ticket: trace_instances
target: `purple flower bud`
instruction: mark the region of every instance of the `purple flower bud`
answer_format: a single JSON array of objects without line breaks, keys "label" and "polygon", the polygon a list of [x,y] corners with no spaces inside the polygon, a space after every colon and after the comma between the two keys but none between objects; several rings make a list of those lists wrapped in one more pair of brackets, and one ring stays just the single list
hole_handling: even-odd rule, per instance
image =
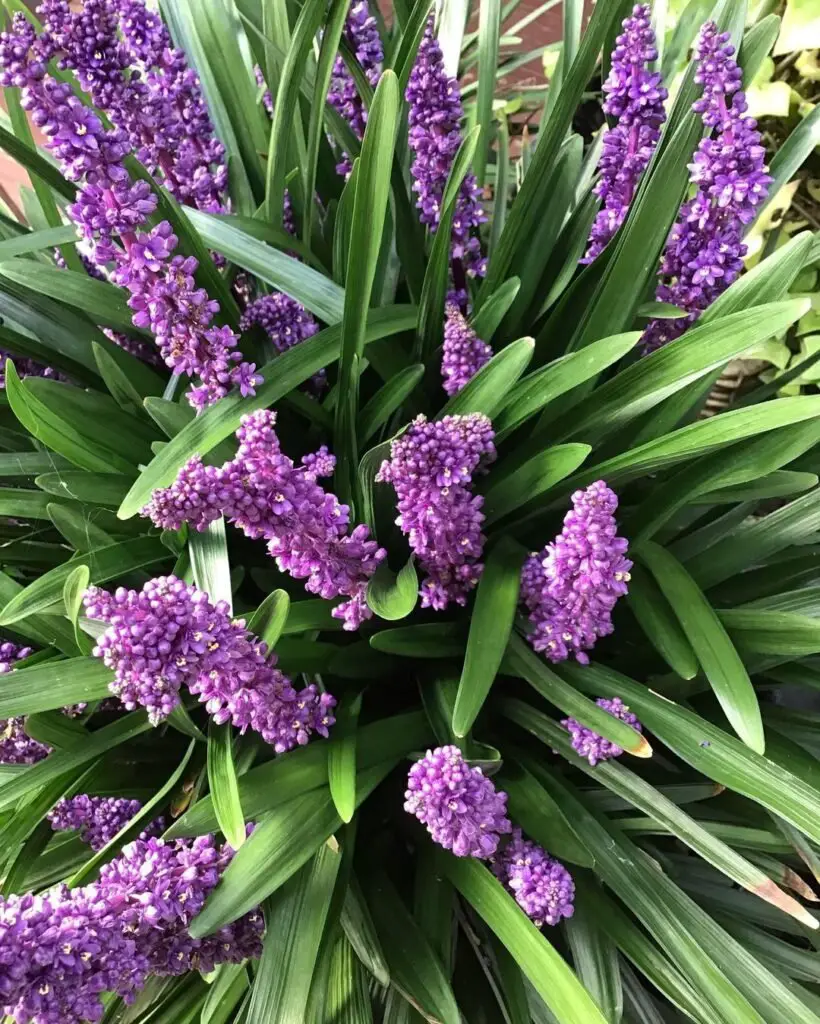
[{"label": "purple flower bud", "polygon": [[[461,127],[463,112],[458,81],[446,73],[441,49],[433,33],[433,17],[428,20],[406,91],[406,98],[409,105],[409,144],[415,157],[411,170],[421,221],[434,232],[438,229],[445,186],[462,140]],[[480,201],[480,192],[474,175],[469,173],[461,185],[454,215],[451,242],[451,259],[455,288],[451,297],[461,308],[467,305],[466,277],[482,277],[486,272],[486,260],[482,255],[477,229],[486,219]]]},{"label": "purple flower bud", "polygon": [[496,852],[501,834],[509,833],[512,827],[506,815],[507,794],[497,791],[491,780],[485,777],[480,768],[468,766],[457,746],[445,746],[430,750],[410,768],[404,808],[426,826],[433,840],[456,855],[488,859]]},{"label": "purple flower bud", "polygon": [[594,192],[603,199],[603,205],[592,227],[587,251],[581,263],[590,263],[602,252],[623,222],[641,177],[655,149],[665,117],[664,103],[667,97],[660,73],[649,71],[649,66],[658,58],[649,4],[635,5],[631,16],[624,20],[622,34],[618,36],[611,58],[611,69],[603,88],[606,98],[603,105],[606,113],[617,120],[616,126],[604,134],[602,154],[599,163],[601,177]]},{"label": "purple flower bud", "polygon": [[[560,723],[571,733],[573,749],[582,757],[586,758],[593,767],[599,762],[618,757],[623,753],[623,749],[581,724],[576,719],[569,717]],[[600,698],[595,703],[613,716],[627,723],[642,733],[642,725],[638,719],[618,697],[610,699]]]},{"label": "purple flower bud", "polygon": [[562,918],[570,918],[573,914],[575,889],[572,877],[566,868],[536,843],[523,838],[521,829],[515,827],[510,841],[495,860],[494,871],[501,881],[507,886],[518,903],[530,919],[539,927],[558,924]]},{"label": "purple flower bud", "polygon": [[48,814],[48,819],[54,831],[79,830],[82,841],[90,845],[93,850],[98,851],[108,844],[130,820],[138,813],[142,806],[141,801],[122,798],[90,796],[85,794],[81,794],[60,800]]},{"label": "purple flower bud", "polygon": [[391,458],[381,465],[375,480],[392,483],[398,498],[399,524],[427,577],[421,587],[422,606],[443,610],[451,600],[463,606],[469,593],[476,585],[484,567],[480,561],[485,539],[481,531],[483,498],[472,494],[469,487],[474,471],[495,459],[494,434],[490,420],[482,414],[450,416],[431,423],[422,415],[418,416],[401,436],[391,443]]},{"label": "purple flower bud", "polygon": [[177,529],[185,521],[200,530],[223,514],[253,539],[265,539],[280,569],[297,579],[305,579],[307,590],[329,600],[344,595],[349,599],[333,609],[333,616],[344,620],[346,629],[353,630],[372,614],[366,604],[366,584],[385,555],[363,524],[349,530],[349,508],[317,484],[317,478],[332,474],[335,461],[323,446],[315,455],[305,456],[301,468],[282,452],[274,429],[275,414],[265,409],[243,417],[237,436],[240,443],[236,457],[219,468],[203,466],[196,456],[183,467],[176,482],[168,488],[157,490],[143,513],[162,529]]},{"label": "purple flower bud", "polygon": [[626,557],[628,541],[617,535],[616,513],[618,497],[602,480],[572,494],[573,509],[565,516],[562,532],[539,553],[531,555],[524,564],[521,580],[521,599],[528,609],[534,628],[528,639],[536,651],[544,651],[549,661],[560,662],[573,655],[583,665],[590,661],[584,652],[592,648],[598,639],[613,632],[611,613],[618,599],[626,593],[632,564]]},{"label": "purple flower bud", "polygon": [[[370,14],[366,0],[357,0],[350,7],[343,31],[343,37],[353,51],[371,86],[376,86],[380,77],[384,54],[375,18]],[[367,112],[354,81],[341,56],[337,56],[333,66],[327,101],[346,121],[358,139],[363,139],[367,118]],[[342,157],[336,169],[339,174],[348,176],[352,169],[352,161],[347,153],[342,153]]]},{"label": "purple flower bud", "polygon": [[178,705],[183,684],[204,703],[209,714],[218,723],[232,722],[243,733],[249,728],[257,732],[280,753],[307,743],[313,731],[325,737],[334,720],[332,710],[336,700],[312,684],[297,692],[288,677],[276,668],[277,657],[245,628],[244,621],[231,619],[226,602],[211,603],[206,594],[170,575],[149,581],[140,592],[119,588],[113,595],[96,587],[89,588],[84,599],[88,616],[109,623],[93,652],[116,674],[111,689],[129,709],[144,706],[155,726]]},{"label": "purple flower bud", "polygon": [[772,180],[767,172],[764,149],[756,121],[747,115],[747,102],[741,87],[742,72],[734,59],[728,33],[719,33],[714,22],[704,24],[695,49],[698,62],[696,79],[703,87],[703,96],[693,105],[713,134],[701,141],[690,166],[690,181],[698,187],[695,197],[684,203],[666,245],[660,269],[661,282],[656,293],[658,300],[679,306],[688,312],[689,316],[650,322],[641,341],[648,352],[683,334],[690,325],[740,275],[748,246],[742,241],[744,229],[756,216],[757,207],[765,200]]},{"label": "purple flower bud", "polygon": [[492,357],[492,348],[475,333],[457,306],[448,303],[444,328],[444,340],[442,358],[442,372],[444,390],[449,395],[457,394],[470,380]]}]

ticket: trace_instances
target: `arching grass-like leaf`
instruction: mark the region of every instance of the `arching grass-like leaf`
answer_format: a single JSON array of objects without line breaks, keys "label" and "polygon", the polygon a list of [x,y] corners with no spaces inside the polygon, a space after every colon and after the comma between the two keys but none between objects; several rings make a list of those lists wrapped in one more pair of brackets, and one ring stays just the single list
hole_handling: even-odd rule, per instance
[{"label": "arching grass-like leaf", "polygon": [[484,704],[502,661],[513,624],[517,607],[521,568],[527,551],[508,538],[503,538],[491,550],[485,561],[484,569],[478,585],[460,682],[453,712],[452,727],[456,736],[462,738],[466,736]]}]

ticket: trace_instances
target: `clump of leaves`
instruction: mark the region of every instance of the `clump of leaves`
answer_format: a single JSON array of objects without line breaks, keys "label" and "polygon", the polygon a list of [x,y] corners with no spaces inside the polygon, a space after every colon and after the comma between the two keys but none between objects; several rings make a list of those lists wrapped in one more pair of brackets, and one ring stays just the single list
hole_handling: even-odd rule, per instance
[{"label": "clump of leaves", "polygon": [[[448,1],[436,27],[447,72],[476,67],[469,132],[449,91],[440,118],[424,120],[406,101],[431,4],[398,5],[389,27],[363,6],[162,0],[163,24],[123,0],[110,53],[93,33],[91,57],[52,32],[48,60],[29,64],[38,20],[14,23],[26,44],[4,54],[8,112],[0,142],[33,175],[24,222],[6,212],[0,221],[0,343],[9,354],[0,413],[0,625],[6,632],[0,712],[12,750],[0,765],[1,925],[23,893],[68,904],[125,857],[160,848],[145,828],[190,852],[192,836],[221,835],[173,893],[160,885],[176,871],[157,853],[158,891],[116,890],[155,976],[134,994],[134,971],[105,976],[105,1022],[476,1022],[820,1021],[816,943],[820,784],[818,777],[820,396],[761,386],[730,411],[702,419],[705,398],[725,366],[808,315],[800,283],[818,262],[818,236],[806,229],[759,253],[755,267],[694,310],[656,301],[658,264],[688,189],[688,164],[704,131],[693,64],[666,103],[666,122],[600,257],[580,265],[597,211],[598,143],[571,129],[590,83],[607,77],[615,37],[632,4],[600,2],[582,33],[582,3],[563,4],[564,38],[534,143],[510,155],[509,104],[494,102],[503,24],[517,4],[482,3],[476,36],[465,35],[466,6]],[[454,856],[403,809],[409,766],[437,747],[455,748],[437,760],[469,768],[480,792],[505,792],[509,824],[548,853],[552,879],[574,879],[574,914],[533,916],[482,856]],[[21,102],[20,84],[48,116],[67,106],[75,120],[57,143],[110,155],[120,177],[102,178],[108,210],[136,202],[139,230],[74,205],[84,163],[64,177],[56,150],[36,147]],[[746,25],[746,3],[690,3],[657,62],[666,89],[707,17],[731,34],[751,80],[778,36],[766,3]],[[562,548],[577,521],[604,527],[617,598],[591,616],[572,563],[545,597],[529,552]],[[771,164],[771,196],[792,180],[815,147],[812,113],[784,138]],[[646,324],[691,315],[697,322],[655,353],[638,356]],[[434,481],[414,476],[428,438],[463,444]],[[53,969],[25,992],[27,1011],[75,976]],[[167,30],[178,49],[147,70],[144,46]],[[125,65],[112,77],[74,74],[83,58],[94,68],[113,55]],[[105,808],[90,850],[82,838],[94,809]],[[433,137],[447,155],[445,178],[425,147]],[[579,757],[576,736],[616,759]],[[144,117],[159,90],[168,124]],[[131,145],[106,150],[120,121]],[[453,388],[445,395],[440,370],[444,344]],[[503,857],[507,835],[502,810],[493,804]],[[86,0],[84,18],[113,7]],[[295,506],[302,529],[280,527]],[[157,913],[146,929],[136,903]]]}]

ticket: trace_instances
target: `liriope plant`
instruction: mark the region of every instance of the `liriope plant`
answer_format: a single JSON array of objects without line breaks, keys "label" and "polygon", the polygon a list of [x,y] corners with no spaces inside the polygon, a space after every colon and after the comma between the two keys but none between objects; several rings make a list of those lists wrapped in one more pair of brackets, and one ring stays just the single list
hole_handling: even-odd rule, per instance
[{"label": "liriope plant", "polygon": [[[820,257],[818,238],[804,230],[744,271],[745,235],[817,144],[820,119],[811,113],[776,154],[766,153],[742,92],[776,42],[780,20],[765,5],[694,0],[667,33],[665,7],[600,0],[582,31],[583,4],[564,0],[561,52],[542,107],[521,138],[513,102],[496,100],[496,79],[528,60],[508,48],[553,1],[510,25],[517,3],[482,2],[473,32],[464,0],[397,2],[388,17],[362,0],[160,0],[44,0],[34,14],[19,0],[4,0],[1,147],[28,170],[32,186],[6,199],[0,222],[0,344],[6,354],[0,428],[0,721],[0,1009],[16,1024],[262,1024],[529,1024],[762,1024],[820,1021],[818,938],[820,605],[819,396],[777,397],[792,370],[711,418],[701,413],[723,367],[775,335],[795,334],[809,303],[789,289]],[[599,81],[606,127],[589,139],[572,128]]]}]

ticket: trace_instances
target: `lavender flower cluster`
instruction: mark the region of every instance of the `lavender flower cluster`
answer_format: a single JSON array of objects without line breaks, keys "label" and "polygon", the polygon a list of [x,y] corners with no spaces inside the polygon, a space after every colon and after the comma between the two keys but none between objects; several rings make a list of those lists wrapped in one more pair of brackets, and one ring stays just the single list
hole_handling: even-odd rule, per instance
[{"label": "lavender flower cluster", "polygon": [[88,616],[109,624],[93,652],[116,674],[111,688],[128,709],[146,707],[151,723],[158,724],[179,704],[182,685],[202,701],[216,723],[232,722],[243,733],[249,728],[259,733],[279,753],[307,743],[313,732],[326,737],[334,719],[331,712],[336,700],[312,684],[297,692],[288,677],[276,668],[276,656],[245,628],[244,620],[232,620],[226,602],[212,604],[206,594],[171,575],[148,581],[141,591],[119,589],[113,594],[92,586],[83,599]]},{"label": "lavender flower cluster", "polygon": [[[357,0],[350,7],[343,30],[343,38],[350,47],[371,86],[375,87],[380,77],[384,54],[375,18],[370,14],[366,0]],[[358,139],[363,139],[367,120],[367,111],[352,76],[340,54],[334,62],[327,98],[327,102],[342,115]],[[352,170],[352,162],[348,153],[343,153],[336,168],[337,172],[347,177]]]},{"label": "lavender flower cluster", "polygon": [[681,335],[698,317],[741,273],[747,248],[742,239],[744,228],[755,218],[757,208],[765,199],[772,179],[767,173],[764,149],[755,119],[747,116],[748,103],[741,89],[742,71],[734,59],[728,33],[720,33],[712,21],[703,26],[696,47],[698,66],[695,80],[703,86],[703,96],[693,105],[712,134],[701,141],[690,166],[690,181],[698,187],[695,196],[683,205],[665,249],[660,272],[663,282],[657,290],[657,299],[684,308],[689,316],[651,322],[641,341],[648,352]]},{"label": "lavender flower cluster", "polygon": [[462,390],[477,372],[491,360],[493,354],[492,348],[477,335],[457,306],[448,303],[446,310],[441,368],[445,393],[452,396]]},{"label": "lavender flower cluster", "polygon": [[[25,718],[18,716],[7,719],[0,719],[0,764],[25,765],[33,764],[41,760],[49,754],[51,748],[29,737],[25,731]],[[9,641],[0,643],[0,675],[14,671],[14,662],[24,659],[32,653],[32,648],[18,645]]]},{"label": "lavender flower cluster", "polygon": [[[446,73],[441,49],[433,33],[432,15],[427,24],[406,89],[408,105],[409,144],[414,156],[411,172],[421,221],[434,232],[438,229],[445,186],[462,140],[461,125],[464,116],[458,81]],[[451,262],[454,284],[450,299],[462,308],[468,305],[467,278],[485,276],[486,260],[482,255],[477,229],[486,219],[480,200],[480,191],[473,174],[469,172],[461,184],[452,225]]]},{"label": "lavender flower cluster", "polygon": [[90,796],[85,794],[78,795],[60,800],[48,814],[48,819],[54,831],[79,831],[81,840],[90,846],[95,852],[101,849],[116,836],[126,823],[138,813],[142,806],[141,801],[124,798]]},{"label": "lavender flower cluster", "polygon": [[623,32],[617,37],[616,46],[611,56],[611,70],[603,87],[606,98],[603,105],[605,113],[617,119],[617,125],[604,135],[602,156],[599,162],[601,177],[594,191],[604,202],[592,226],[587,251],[581,263],[591,263],[605,248],[623,222],[641,177],[649,162],[660,137],[660,129],[665,119],[664,103],[667,97],[660,73],[648,70],[658,57],[649,4],[634,6],[632,15],[623,21]]},{"label": "lavender flower cluster", "polygon": [[151,976],[177,976],[190,970],[211,971],[220,963],[238,963],[261,954],[262,916],[257,909],[203,940],[193,940],[187,930],[234,854],[229,846],[218,846],[211,835],[189,840],[163,841],[154,837],[129,844],[118,858],[102,866],[98,882],[72,890],[62,885],[42,893],[0,898],[0,1008],[16,1021],[37,1024],[80,1024],[101,1021],[103,1014],[102,994],[109,991],[130,1001]]},{"label": "lavender flower cluster", "polygon": [[[623,753],[623,749],[582,724],[572,717],[565,719],[560,723],[570,732],[572,746],[578,755],[586,759],[593,768],[600,762],[618,757]],[[619,697],[611,698],[601,698],[596,701],[597,705],[613,716],[630,725],[641,733],[643,728],[635,713],[634,715]]]},{"label": "lavender flower cluster", "polygon": [[[166,364],[176,373],[200,377],[201,384],[190,391],[189,400],[199,410],[238,387],[243,395],[251,395],[261,379],[236,349],[238,338],[230,328],[212,323],[220,307],[195,282],[197,259],[173,255],[178,241],[167,221],[148,227],[157,202],[147,182],[132,180],[124,161],[134,147],[162,172],[164,181],[184,198],[192,198],[209,209],[219,207],[213,193],[225,176],[208,169],[220,150],[206,142],[210,127],[196,76],[186,68],[181,51],[170,51],[162,24],[136,0],[122,0],[123,13],[109,0],[88,0],[81,13],[72,14],[65,0],[49,0],[40,8],[49,29],[39,36],[22,14],[14,15],[11,32],[0,34],[0,85],[23,88],[22,102],[67,176],[82,185],[69,212],[93,251],[97,264],[113,264],[112,279],[129,291],[134,325],[152,330]],[[47,74],[47,63],[55,58],[75,71],[100,108],[110,115],[115,127],[105,128],[100,118],[72,94],[70,84],[56,81]],[[148,69],[155,63],[160,70],[125,74],[136,54]],[[176,120],[184,136],[171,151],[171,121]],[[131,50],[116,35],[120,15]]]},{"label": "lavender flower cluster", "polygon": [[[430,750],[410,768],[404,808],[424,825],[434,841],[457,856],[468,856],[490,861],[494,872],[537,926],[556,924],[573,913],[574,884],[567,869],[535,843],[523,838],[521,830],[512,826],[506,812],[507,794],[499,791],[477,766],[470,767],[457,747],[451,745]],[[501,837],[511,833],[513,838],[499,851]]]},{"label": "lavender flower cluster", "polygon": [[535,650],[544,652],[551,662],[560,662],[573,655],[581,664],[588,664],[587,650],[591,649],[599,638],[612,632],[612,611],[618,599],[627,593],[631,563],[626,557],[629,542],[618,535],[615,514],[618,503],[617,496],[602,480],[572,494],[573,509],[566,515],[561,533],[539,553],[531,554],[522,569],[520,594],[533,627],[529,640]]},{"label": "lavender flower cluster", "polygon": [[163,529],[177,529],[185,522],[200,531],[223,514],[252,539],[264,539],[280,569],[297,579],[305,579],[307,590],[329,600],[344,595],[349,599],[333,608],[333,616],[343,620],[346,629],[353,630],[372,614],[366,604],[366,584],[386,554],[369,536],[368,526],[358,525],[349,532],[349,509],[319,485],[317,479],[332,475],[336,462],[324,446],[317,452],[303,457],[300,468],[282,452],[274,427],[276,419],[274,412],[261,410],[243,417],[237,435],[239,446],[236,457],[220,467],[205,466],[197,456],[188,461],[171,487],[155,491],[150,503],[142,512]]},{"label": "lavender flower cluster", "polygon": [[464,606],[468,594],[476,585],[483,569],[481,559],[485,538],[481,530],[483,497],[472,494],[469,486],[474,473],[495,458],[494,434],[490,420],[482,414],[448,416],[431,423],[422,415],[416,417],[404,433],[391,443],[391,459],[383,461],[375,481],[391,483],[396,493],[399,515],[396,521],[407,538],[426,576],[420,591],[422,606],[443,611],[451,601]]}]

